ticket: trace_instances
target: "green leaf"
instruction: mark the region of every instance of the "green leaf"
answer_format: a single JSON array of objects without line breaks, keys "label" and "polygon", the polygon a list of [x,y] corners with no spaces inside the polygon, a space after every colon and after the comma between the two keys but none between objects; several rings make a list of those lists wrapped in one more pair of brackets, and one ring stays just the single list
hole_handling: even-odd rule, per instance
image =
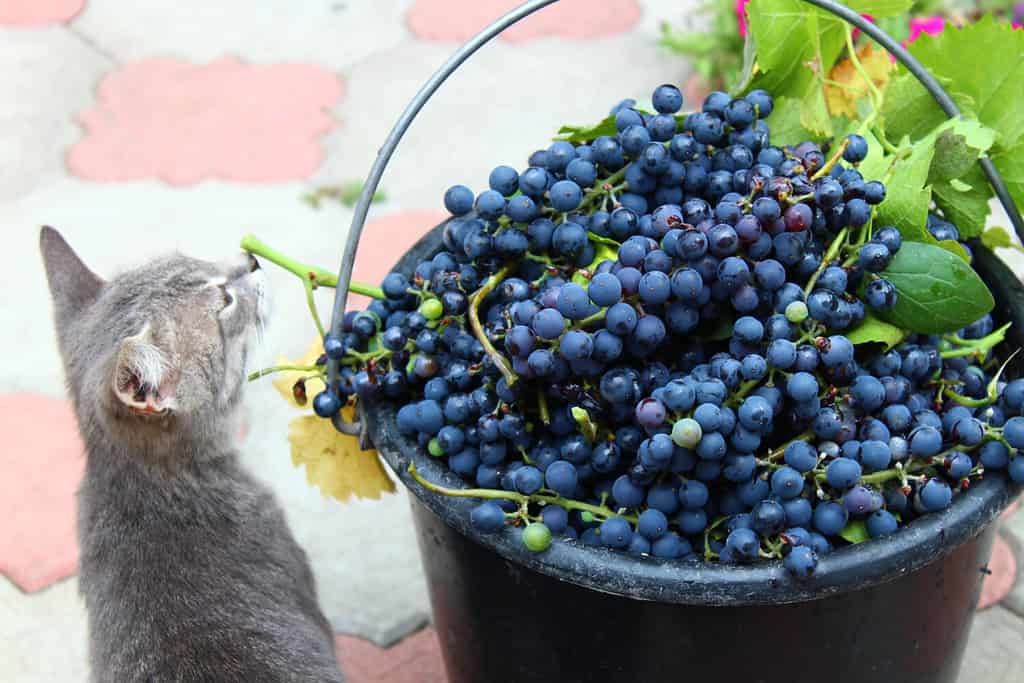
[{"label": "green leaf", "polygon": [[931,196],[931,188],[927,185],[928,175],[935,149],[934,144],[935,136],[930,137],[913,146],[910,156],[895,163],[892,179],[887,185],[887,195],[885,201],[878,205],[875,216],[875,225],[893,225],[898,229],[905,240],[916,241],[935,241],[925,227]]},{"label": "green leaf", "polygon": [[802,100],[800,114],[800,122],[803,127],[815,133],[822,138],[831,136],[833,132],[832,122],[825,97],[825,91],[819,87],[810,87]]},{"label": "green leaf", "polygon": [[938,246],[909,241],[903,244],[881,276],[893,283],[897,291],[897,301],[893,308],[878,315],[889,323],[918,333],[935,334],[953,331],[971,323],[992,310],[994,303],[993,297],[977,273],[961,258]]},{"label": "green leaf", "polygon": [[825,74],[841,52],[844,36],[841,20],[800,0],[752,0],[746,7],[750,31],[757,48],[757,63],[761,73],[753,80],[756,87],[765,88],[777,97],[786,95],[803,98],[816,76],[808,64],[813,64]]},{"label": "green leaf", "polygon": [[840,536],[851,544],[858,544],[871,539],[867,529],[864,520],[850,520],[840,533]]},{"label": "green leaf", "polygon": [[[933,36],[921,35],[910,47],[910,51],[943,85],[954,84],[951,94],[961,110],[972,111],[983,124],[998,132],[1000,145],[1013,146],[1024,133],[1024,55],[1024,31],[1015,30],[1008,22],[1001,22],[988,15],[974,23]],[[893,83],[886,95],[886,106],[883,110],[887,130],[898,137],[908,133],[912,138],[946,116],[921,86],[906,76],[899,76],[900,88]]]},{"label": "green leaf", "polygon": [[998,248],[1010,248],[1014,245],[1012,239],[1007,231],[1001,227],[992,227],[981,234],[981,241],[984,246],[991,250]]},{"label": "green leaf", "polygon": [[993,130],[984,126],[975,119],[960,119],[950,128],[942,131],[935,140],[935,151],[928,178],[929,183],[933,184],[956,179],[968,172],[975,164],[980,155],[992,147],[996,136]]},{"label": "green leaf", "polygon": [[618,133],[615,123],[615,116],[608,116],[598,123],[593,125],[583,125],[577,126],[569,125],[565,125],[560,128],[554,139],[568,141],[577,144],[585,143],[602,136],[614,136]]},{"label": "green leaf", "polygon": [[962,238],[976,237],[981,234],[990,211],[989,201],[992,195],[991,187],[980,168],[975,163],[964,175],[951,181],[937,183],[933,188],[933,199],[947,220],[951,221],[957,226]]},{"label": "green leaf", "polygon": [[[757,61],[756,44],[751,34],[749,34],[744,41],[743,52],[743,61],[737,84],[730,91],[734,97],[744,93],[750,86],[754,77],[755,67]],[[701,36],[702,40],[706,41],[707,37]]]},{"label": "green leaf", "polygon": [[914,0],[862,0],[859,2],[855,1],[846,3],[850,8],[855,9],[862,14],[867,14],[871,16],[875,19],[886,17],[896,17],[909,11],[914,4]]},{"label": "green leaf", "polygon": [[774,145],[793,145],[806,140],[820,140],[821,138],[807,130],[801,123],[801,104],[799,100],[788,97],[775,98],[773,111],[766,119],[766,123],[770,126],[771,134],[771,140]]},{"label": "green leaf", "polygon": [[881,320],[869,312],[859,326],[844,335],[855,345],[867,343],[884,343],[887,350],[899,344],[907,334],[906,330]]}]

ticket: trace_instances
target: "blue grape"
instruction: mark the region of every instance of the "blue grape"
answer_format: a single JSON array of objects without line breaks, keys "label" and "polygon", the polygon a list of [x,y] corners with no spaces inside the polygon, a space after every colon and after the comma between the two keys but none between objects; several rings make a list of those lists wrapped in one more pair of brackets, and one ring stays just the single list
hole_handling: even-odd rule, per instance
[{"label": "blue grape", "polygon": [[495,533],[502,530],[505,524],[505,514],[503,509],[494,501],[486,501],[473,508],[470,514],[470,520],[473,527],[484,533]]}]

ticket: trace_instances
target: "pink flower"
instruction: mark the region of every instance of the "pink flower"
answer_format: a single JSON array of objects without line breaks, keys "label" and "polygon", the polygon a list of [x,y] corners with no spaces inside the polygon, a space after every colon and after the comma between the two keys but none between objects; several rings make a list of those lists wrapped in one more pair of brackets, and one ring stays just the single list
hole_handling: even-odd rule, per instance
[{"label": "pink flower", "polygon": [[944,30],[945,24],[945,19],[941,16],[935,16],[923,18],[912,18],[910,22],[910,35],[902,44],[906,46],[916,41],[921,34],[934,35],[938,35]]},{"label": "pink flower", "polygon": [[746,21],[746,6],[750,0],[735,0],[735,8],[740,36],[746,37],[748,31]]}]

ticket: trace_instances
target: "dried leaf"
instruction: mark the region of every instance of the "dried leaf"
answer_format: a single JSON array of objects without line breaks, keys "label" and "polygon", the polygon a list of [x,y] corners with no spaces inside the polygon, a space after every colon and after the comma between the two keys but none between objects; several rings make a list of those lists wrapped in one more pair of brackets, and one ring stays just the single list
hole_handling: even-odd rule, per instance
[{"label": "dried leaf", "polygon": [[[845,85],[847,87],[825,84],[825,94],[829,111],[832,116],[846,116],[852,119],[857,118],[856,102],[869,95],[869,87],[848,57],[836,64],[829,73],[829,79]],[[866,43],[857,50],[857,55],[866,73],[879,89],[883,89],[891,77],[894,67],[886,51],[875,47],[873,43]]]},{"label": "dried leaf", "polygon": [[[362,451],[359,447],[357,437],[345,435],[337,432],[330,421],[313,415],[296,417],[290,424],[289,439],[293,463],[297,466],[305,465],[307,482],[320,488],[323,494],[344,501],[353,497],[378,500],[383,492],[394,492],[395,485],[385,470],[375,450]],[[354,407],[345,407],[342,414],[350,421],[354,418]]]},{"label": "dried leaf", "polygon": [[[313,373],[299,371],[283,371],[276,374],[273,385],[289,403],[296,407],[304,407],[297,402],[293,393],[293,387],[300,378],[307,377]],[[319,338],[315,337],[306,353],[300,359],[292,361],[282,357],[278,362],[279,365],[289,365],[312,366],[323,352],[323,344]],[[311,399],[325,388],[326,384],[317,376],[306,381],[306,394]]]}]

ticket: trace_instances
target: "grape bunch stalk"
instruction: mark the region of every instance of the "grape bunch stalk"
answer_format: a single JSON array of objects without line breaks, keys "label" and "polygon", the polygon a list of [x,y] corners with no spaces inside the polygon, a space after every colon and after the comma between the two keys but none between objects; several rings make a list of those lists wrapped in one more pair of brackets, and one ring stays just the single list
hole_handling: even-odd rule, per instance
[{"label": "grape bunch stalk", "polygon": [[[312,399],[316,414],[330,419],[346,404],[367,400],[396,402],[396,427],[467,482],[467,488],[442,488],[410,467],[411,476],[431,492],[479,499],[469,518],[479,531],[518,533],[525,548],[541,553],[558,539],[639,555],[739,564],[777,558],[795,578],[813,577],[820,558],[837,546],[894,533],[919,515],[946,509],[971,480],[999,470],[1024,483],[1024,380],[1005,382],[993,349],[1006,335],[988,315],[944,336],[907,333],[895,347],[853,343],[847,333],[896,307],[901,293],[886,272],[904,245],[899,229],[873,223],[873,208],[887,196],[883,182],[865,180],[856,167],[870,154],[866,140],[854,132],[824,148],[812,142],[775,147],[764,119],[774,107],[771,95],[760,89],[738,98],[714,91],[696,112],[682,113],[683,97],[675,86],[662,84],[652,93],[653,113],[626,99],[611,110],[608,133],[582,141],[560,140],[530,155],[526,169],[498,165],[479,194],[460,184],[444,192],[448,219],[439,251],[408,274],[392,272],[376,287],[359,290],[377,297],[366,310],[346,314],[340,336],[325,335],[321,361],[306,370],[321,377],[327,357],[341,362],[340,380]],[[925,227],[936,240],[960,240],[955,226],[935,214]],[[328,276],[305,269],[314,283],[330,284]]]}]

